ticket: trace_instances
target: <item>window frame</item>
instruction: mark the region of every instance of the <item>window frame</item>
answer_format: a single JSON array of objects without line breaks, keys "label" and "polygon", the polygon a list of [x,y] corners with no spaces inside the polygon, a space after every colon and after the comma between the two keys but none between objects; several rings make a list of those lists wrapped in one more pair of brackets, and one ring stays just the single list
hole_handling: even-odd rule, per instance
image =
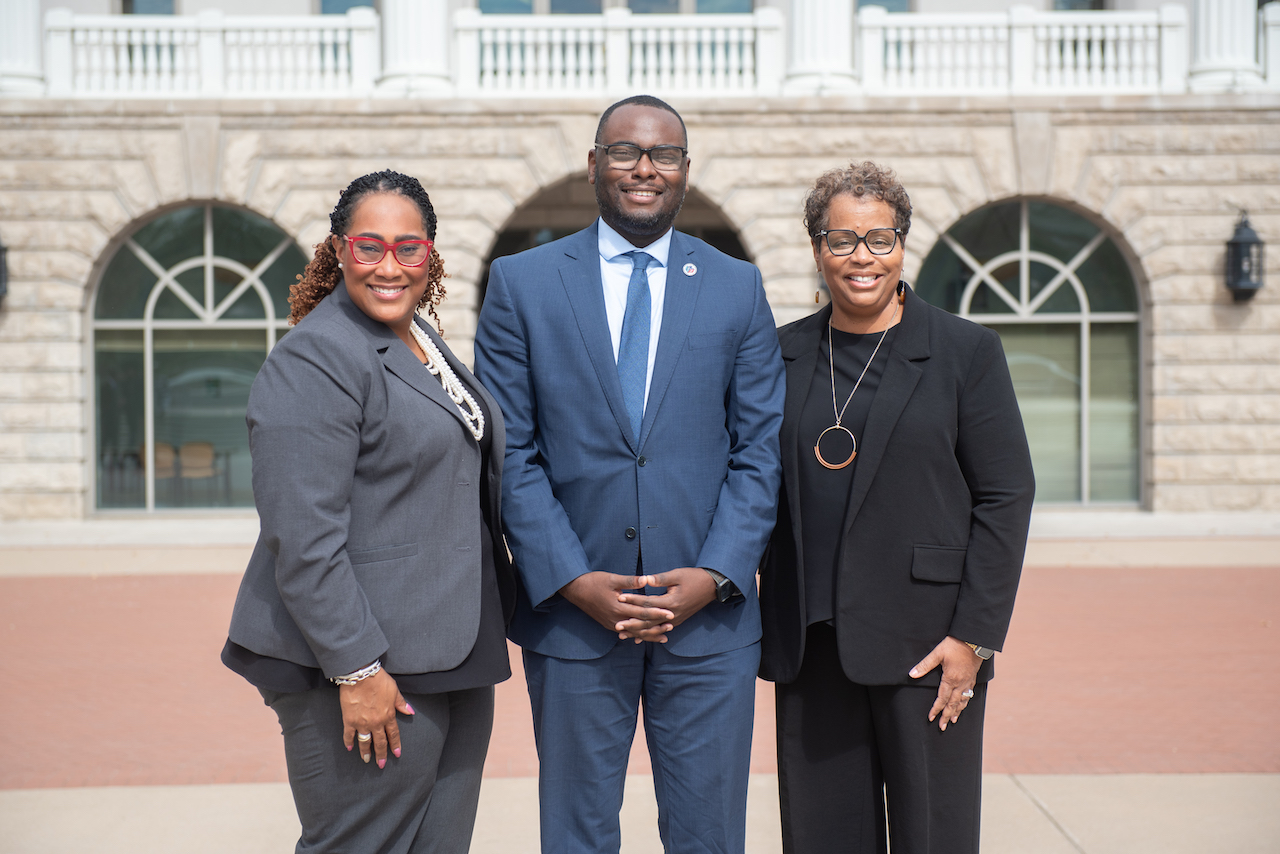
[{"label": "window frame", "polygon": [[[263,329],[267,356],[288,327],[288,316],[277,316],[272,295],[260,278],[290,246],[299,250],[305,258],[310,259],[295,237],[269,217],[251,209],[211,200],[189,200],[156,211],[131,223],[100,255],[85,309],[84,344],[86,372],[86,512],[91,515],[129,515],[190,512],[240,515],[255,512],[252,507],[156,507],[154,333],[159,330]],[[96,342],[98,330],[140,330],[143,334],[143,433],[147,459],[141,462],[144,469],[144,501],[142,507],[100,507],[98,494],[99,454]],[[269,221],[284,236],[252,269],[232,258],[213,254],[213,210],[217,208],[240,212]],[[95,313],[111,263],[123,252],[130,252],[158,278],[149,291],[142,318],[98,319]],[[189,208],[203,208],[201,251],[165,268],[137,243],[134,237],[148,225]],[[196,317],[192,319],[154,318],[155,304],[166,291],[174,294]],[[248,290],[254,290],[263,306],[264,317],[248,319],[223,319],[223,315],[240,301]],[[242,281],[220,300],[213,300],[213,271],[217,266],[242,275]],[[204,303],[198,303],[175,278],[182,273],[203,267]]]},{"label": "window frame", "polygon": [[[956,315],[988,327],[1046,324],[1078,325],[1080,348],[1079,479],[1080,497],[1077,501],[1037,500],[1037,504],[1057,509],[1146,506],[1149,489],[1149,385],[1148,376],[1150,327],[1141,268],[1123,237],[1095,215],[1055,198],[1018,197],[1001,200],[975,209],[959,217],[939,232],[937,242],[945,244],[971,273],[957,305]],[[1136,456],[1137,496],[1132,500],[1092,500],[1090,413],[1092,403],[1091,350],[1092,324],[1135,324],[1137,342],[1136,389],[1137,403]],[[1127,267],[1137,306],[1136,311],[1114,312],[1091,311],[1087,291],[1075,273],[1109,238],[1116,246]],[[1013,203],[1019,204],[1018,249],[1000,253],[982,264],[949,233],[958,223],[980,211]],[[1049,204],[1081,217],[1099,230],[1069,261],[1031,248],[1030,204]],[[970,309],[973,297],[984,283],[1012,311],[1008,313],[973,313]],[[1081,308],[1074,312],[1035,313],[1063,286],[1071,287]],[[1034,298],[1029,295],[1030,265],[1034,262],[1053,268],[1055,276]],[[1010,294],[992,273],[1012,262],[1019,264],[1018,295]]]}]

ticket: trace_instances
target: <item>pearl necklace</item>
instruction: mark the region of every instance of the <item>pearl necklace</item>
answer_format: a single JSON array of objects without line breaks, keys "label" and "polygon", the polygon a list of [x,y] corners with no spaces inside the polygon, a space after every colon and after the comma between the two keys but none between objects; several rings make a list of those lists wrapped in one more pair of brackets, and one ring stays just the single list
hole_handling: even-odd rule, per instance
[{"label": "pearl necklace", "polygon": [[410,332],[428,359],[425,366],[432,375],[439,378],[446,393],[457,407],[474,437],[478,443],[484,436],[485,421],[481,408],[448,364],[440,350],[414,320],[410,321]]}]

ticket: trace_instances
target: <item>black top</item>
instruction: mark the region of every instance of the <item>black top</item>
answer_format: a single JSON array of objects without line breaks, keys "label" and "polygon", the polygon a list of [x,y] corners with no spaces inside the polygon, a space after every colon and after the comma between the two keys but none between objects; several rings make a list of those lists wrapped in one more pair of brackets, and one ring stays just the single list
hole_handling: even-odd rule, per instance
[{"label": "black top", "polygon": [[[401,693],[440,693],[491,685],[509,678],[510,672],[502,608],[493,553],[493,540],[489,513],[490,501],[487,478],[480,475],[479,510],[481,514],[482,584],[478,635],[474,646],[463,662],[451,670],[416,674],[393,674]],[[220,656],[224,664],[256,687],[281,693],[293,693],[315,689],[326,682],[321,670],[292,662],[260,655],[228,640]],[[487,429],[479,444],[481,455],[479,472],[487,471],[492,443],[491,429]],[[458,379],[471,391],[484,416],[486,425],[492,424],[490,410],[465,376]],[[459,427],[470,440],[471,435],[463,425]]]},{"label": "black top", "polygon": [[[832,359],[826,333],[822,337],[810,387],[800,416],[798,434],[804,592],[808,624],[832,621],[834,615],[835,581],[844,520],[857,460],[840,469],[829,469],[820,464],[812,448],[821,433],[835,424],[831,384],[831,365],[834,361],[836,408],[843,407],[865,366],[866,373],[845,410],[841,425],[851,431],[860,446],[871,405],[885,370],[898,326],[883,332],[860,334],[829,329],[835,351]],[[847,433],[832,430],[822,438],[821,449],[827,462],[837,464],[848,458],[851,446]],[[884,340],[869,367],[868,362],[883,336]]]}]

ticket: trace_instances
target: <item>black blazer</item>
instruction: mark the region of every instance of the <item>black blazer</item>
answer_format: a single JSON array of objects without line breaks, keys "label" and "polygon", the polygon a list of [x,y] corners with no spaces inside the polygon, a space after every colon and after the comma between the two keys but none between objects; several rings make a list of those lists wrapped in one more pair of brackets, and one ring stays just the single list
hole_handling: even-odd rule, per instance
[{"label": "black blazer", "polygon": [[[1034,492],[1034,479],[1025,432],[999,337],[992,331],[927,304],[907,288],[902,320],[862,435],[839,554],[834,615],[840,659],[848,678],[863,685],[912,684],[908,671],[947,635],[999,650],[1008,630],[1023,559]],[[830,306],[778,330],[787,374],[787,401],[781,437],[784,476],[778,523],[761,569],[763,636],[761,676],[784,684],[797,678],[803,656],[806,626],[798,467],[799,453],[811,453],[813,437],[797,435],[797,427],[831,312]],[[915,684],[939,684],[940,667]],[[991,678],[992,665],[987,661],[978,672],[979,682]]]}]

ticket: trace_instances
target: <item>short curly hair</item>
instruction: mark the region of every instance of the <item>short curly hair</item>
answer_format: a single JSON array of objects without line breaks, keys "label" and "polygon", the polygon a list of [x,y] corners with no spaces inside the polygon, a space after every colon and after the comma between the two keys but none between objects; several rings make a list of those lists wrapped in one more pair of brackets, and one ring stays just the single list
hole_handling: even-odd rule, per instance
[{"label": "short curly hair", "polygon": [[[428,195],[418,179],[390,170],[363,175],[351,182],[341,194],[338,202],[330,215],[331,235],[345,235],[356,207],[367,196],[383,193],[403,196],[418,206],[428,238],[434,242],[437,230],[437,218]],[[331,239],[327,238],[315,246],[316,254],[290,289],[289,303],[291,307],[289,323],[296,324],[332,292],[342,277]],[[446,294],[442,282],[445,275],[443,260],[438,251],[433,247],[428,263],[428,286],[417,308],[426,310],[435,321],[438,329],[443,331],[436,307]]]},{"label": "short curly hair", "polygon": [[893,171],[870,161],[851,163],[848,167],[833,169],[820,176],[805,197],[803,222],[811,239],[817,239],[817,235],[826,228],[830,205],[835,197],[845,195],[860,198],[867,197],[887,203],[893,211],[895,224],[904,239],[909,231],[912,210],[908,194]]}]

